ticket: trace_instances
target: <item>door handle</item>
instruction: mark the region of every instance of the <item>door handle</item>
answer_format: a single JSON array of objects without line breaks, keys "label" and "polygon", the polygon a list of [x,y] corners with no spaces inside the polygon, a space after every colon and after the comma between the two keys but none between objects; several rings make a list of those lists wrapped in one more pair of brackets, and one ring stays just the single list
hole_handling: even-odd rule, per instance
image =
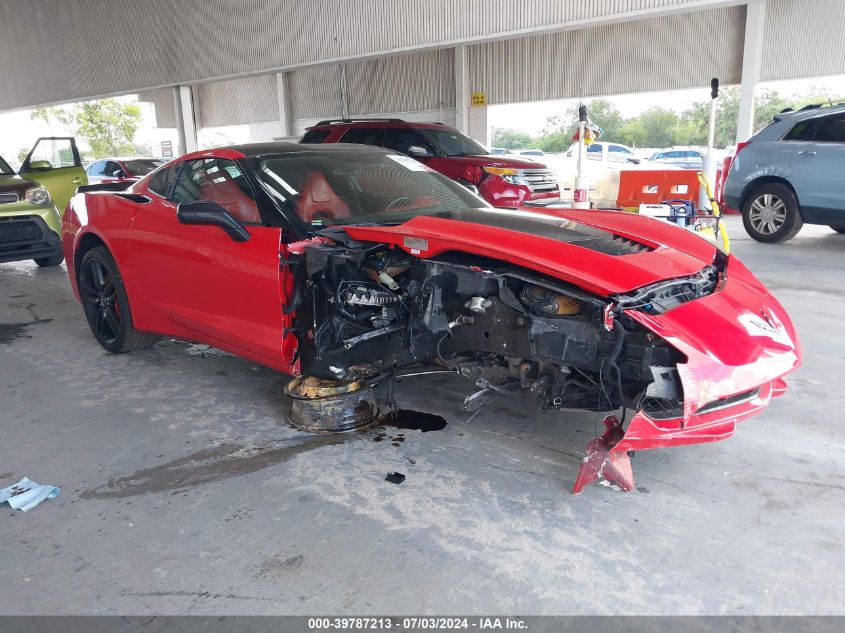
[{"label": "door handle", "polygon": [[808,150],[802,150],[798,152],[799,155],[806,156],[814,156],[818,153],[816,151]]},{"label": "door handle", "polygon": [[71,182],[74,184],[79,185],[83,184],[83,178],[81,177],[74,177]]}]

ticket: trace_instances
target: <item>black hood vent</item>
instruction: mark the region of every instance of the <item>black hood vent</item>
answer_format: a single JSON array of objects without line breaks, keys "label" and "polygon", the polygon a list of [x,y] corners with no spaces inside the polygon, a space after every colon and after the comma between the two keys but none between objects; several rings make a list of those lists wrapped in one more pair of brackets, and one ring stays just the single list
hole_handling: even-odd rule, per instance
[{"label": "black hood vent", "polygon": [[609,234],[599,238],[595,238],[585,242],[575,242],[577,245],[609,255],[617,256],[635,254],[654,250],[648,246],[627,238],[613,234]]},{"label": "black hood vent", "polygon": [[616,256],[635,254],[655,250],[649,246],[602,229],[597,228],[568,219],[540,213],[514,210],[489,209],[485,210],[464,210],[435,215],[460,221],[486,225],[572,244],[607,255]]}]

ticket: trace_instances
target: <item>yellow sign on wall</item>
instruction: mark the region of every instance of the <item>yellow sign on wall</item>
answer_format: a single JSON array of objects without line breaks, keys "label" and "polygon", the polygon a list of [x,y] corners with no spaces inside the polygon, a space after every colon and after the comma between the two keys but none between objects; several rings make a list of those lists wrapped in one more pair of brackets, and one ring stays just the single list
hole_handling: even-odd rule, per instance
[{"label": "yellow sign on wall", "polygon": [[474,106],[486,106],[487,102],[486,93],[482,92],[472,92],[471,105]]}]

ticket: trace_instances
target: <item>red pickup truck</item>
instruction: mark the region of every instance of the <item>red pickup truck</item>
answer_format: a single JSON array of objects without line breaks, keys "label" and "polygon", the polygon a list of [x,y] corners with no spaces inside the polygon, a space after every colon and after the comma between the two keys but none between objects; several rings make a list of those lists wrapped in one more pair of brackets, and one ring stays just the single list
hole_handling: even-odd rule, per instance
[{"label": "red pickup truck", "polygon": [[465,185],[476,187],[480,195],[494,207],[515,208],[526,202],[559,198],[560,194],[555,173],[537,161],[493,154],[478,142],[455,129],[439,123],[423,123],[409,122],[399,119],[369,119],[323,120],[309,129],[299,142],[312,144],[331,143],[352,143],[376,146],[397,151],[412,157],[431,168]]}]

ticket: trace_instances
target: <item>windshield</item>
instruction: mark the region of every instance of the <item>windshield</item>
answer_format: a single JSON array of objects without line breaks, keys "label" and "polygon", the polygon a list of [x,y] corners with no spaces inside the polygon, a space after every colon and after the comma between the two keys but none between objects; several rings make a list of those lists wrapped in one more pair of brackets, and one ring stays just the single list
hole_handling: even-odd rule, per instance
[{"label": "windshield", "polygon": [[258,180],[268,194],[277,201],[286,217],[296,219],[315,228],[344,224],[372,223],[397,224],[417,216],[488,207],[487,203],[464,187],[407,156],[374,150],[321,151],[260,156],[255,167]]},{"label": "windshield", "polygon": [[124,163],[132,175],[143,176],[150,173],[163,164],[163,162],[151,159],[135,159],[133,160],[126,160]]},{"label": "windshield", "polygon": [[491,154],[486,148],[476,141],[469,137],[464,135],[456,130],[448,128],[439,129],[431,128],[419,128],[417,131],[436,149],[443,155],[449,156],[486,155]]},{"label": "windshield", "polygon": [[0,155],[0,175],[14,175],[15,172],[11,168]]}]

